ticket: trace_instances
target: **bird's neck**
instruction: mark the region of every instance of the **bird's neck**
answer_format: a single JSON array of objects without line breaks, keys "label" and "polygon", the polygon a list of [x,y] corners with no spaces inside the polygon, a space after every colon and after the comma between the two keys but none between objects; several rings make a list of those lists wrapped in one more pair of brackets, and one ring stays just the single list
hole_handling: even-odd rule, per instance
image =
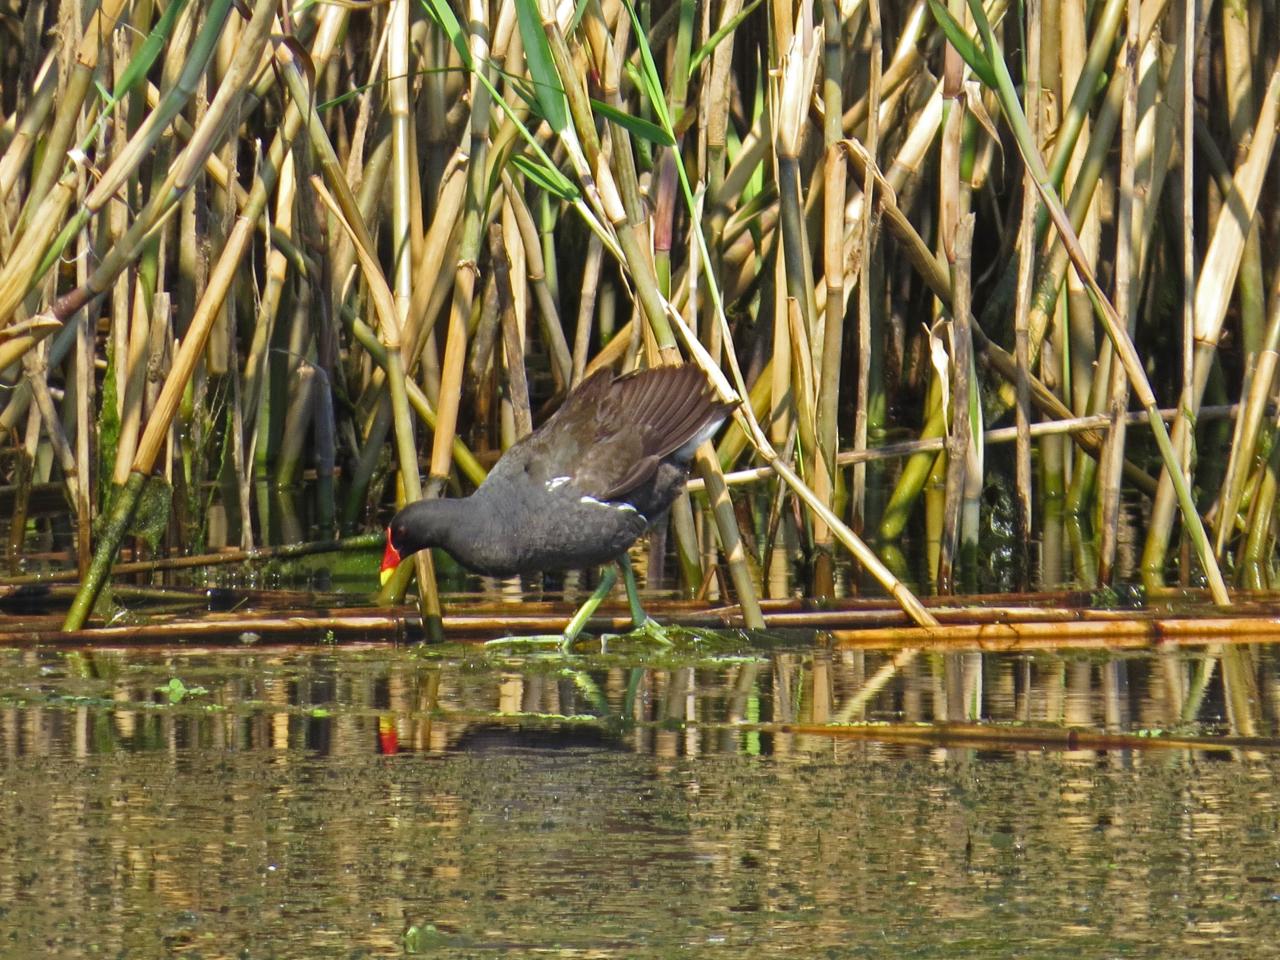
[{"label": "bird's neck", "polygon": [[454,553],[460,543],[465,543],[469,538],[471,528],[482,520],[483,512],[472,508],[470,502],[471,498],[446,498],[422,501],[426,528],[430,531],[431,543]]},{"label": "bird's neck", "polygon": [[448,498],[426,501],[427,526],[430,531],[432,545],[442,547],[465,566],[478,572],[489,572],[495,562],[492,552],[500,549],[504,539],[503,530],[510,531],[503,521],[506,506],[488,497],[473,494],[463,498]]}]

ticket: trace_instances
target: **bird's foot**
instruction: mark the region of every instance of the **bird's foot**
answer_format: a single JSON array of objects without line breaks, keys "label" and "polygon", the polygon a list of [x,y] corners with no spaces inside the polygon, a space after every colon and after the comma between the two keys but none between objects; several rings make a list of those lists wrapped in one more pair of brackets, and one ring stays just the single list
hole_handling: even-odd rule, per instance
[{"label": "bird's foot", "polygon": [[631,630],[625,634],[611,635],[630,641],[647,641],[659,647],[666,648],[673,646],[673,641],[669,634],[678,628],[667,628],[651,617],[646,616],[643,620],[633,626]]}]

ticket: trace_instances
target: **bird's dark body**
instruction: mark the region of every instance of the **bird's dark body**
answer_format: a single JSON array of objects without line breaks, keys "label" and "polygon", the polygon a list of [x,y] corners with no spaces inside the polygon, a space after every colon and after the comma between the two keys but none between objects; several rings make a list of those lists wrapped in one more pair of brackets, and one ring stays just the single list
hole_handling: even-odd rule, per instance
[{"label": "bird's dark body", "polygon": [[683,488],[694,449],[727,417],[731,405],[714,400],[704,375],[695,366],[658,367],[618,378],[605,369],[583,382],[544,425],[510,447],[475,493],[467,498],[421,501],[405,508],[391,521],[390,540],[402,556],[431,545],[442,547],[466,567],[482,574],[504,575],[600,565],[620,556],[671,504]]}]

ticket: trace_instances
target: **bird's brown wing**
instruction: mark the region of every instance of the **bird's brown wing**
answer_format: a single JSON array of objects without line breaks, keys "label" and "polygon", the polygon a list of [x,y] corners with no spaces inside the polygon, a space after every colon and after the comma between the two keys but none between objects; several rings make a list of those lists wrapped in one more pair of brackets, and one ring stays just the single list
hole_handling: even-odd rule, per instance
[{"label": "bird's brown wing", "polygon": [[559,411],[527,440],[526,465],[546,477],[536,477],[544,482],[558,476],[572,476],[576,487],[599,500],[621,499],[650,479],[663,459],[679,451],[709,426],[723,419],[732,406],[715,400],[704,374],[694,365],[657,367],[616,378],[607,370],[596,373],[571,394]]}]

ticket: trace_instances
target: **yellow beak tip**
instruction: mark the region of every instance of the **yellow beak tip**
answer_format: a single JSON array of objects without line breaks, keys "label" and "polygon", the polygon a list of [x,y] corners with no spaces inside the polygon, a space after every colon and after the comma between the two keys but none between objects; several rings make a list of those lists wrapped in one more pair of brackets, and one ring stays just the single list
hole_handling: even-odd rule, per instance
[{"label": "yellow beak tip", "polygon": [[379,576],[381,585],[385,586],[392,577],[394,576],[396,568],[394,567],[389,567],[381,569]]}]

